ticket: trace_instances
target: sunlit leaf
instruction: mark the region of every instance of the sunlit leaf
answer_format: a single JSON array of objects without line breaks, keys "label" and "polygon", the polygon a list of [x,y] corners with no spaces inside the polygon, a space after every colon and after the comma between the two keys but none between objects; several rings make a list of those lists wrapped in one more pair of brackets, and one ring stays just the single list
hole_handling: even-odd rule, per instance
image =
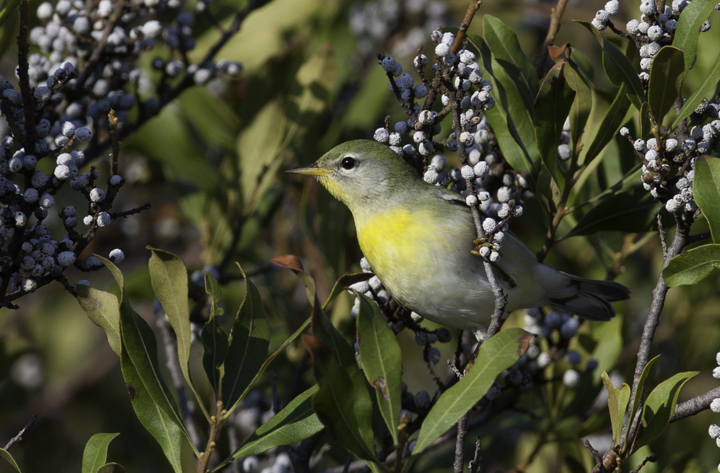
[{"label": "sunlit leaf", "polygon": [[715,0],[702,0],[698,1],[689,2],[683,10],[679,18],[673,40],[672,46],[682,50],[684,54],[684,67],[685,75],[690,70],[695,61],[700,26],[706,21],[717,4]]},{"label": "sunlit leaf", "polygon": [[417,442],[412,454],[417,455],[427,448],[434,440],[446,432],[485,395],[497,376],[516,362],[528,347],[531,335],[519,328],[513,328],[502,332],[484,341],[479,350],[477,361],[459,382],[443,393],[432,408],[423,422]]},{"label": "sunlit leaf", "polygon": [[17,463],[13,457],[7,450],[0,448],[0,458],[4,459],[9,465],[19,473],[23,473],[23,471]]},{"label": "sunlit leaf", "polygon": [[117,297],[113,294],[99,290],[83,285],[77,285],[77,299],[81,307],[87,314],[90,320],[104,330],[111,348],[119,357],[121,354],[121,345],[119,323],[119,303]]},{"label": "sunlit leaf", "polygon": [[621,126],[625,123],[630,101],[626,93],[627,89],[624,83],[619,88],[616,96],[607,112],[603,118],[599,128],[587,152],[584,163],[588,164],[598,157],[602,151],[618,132]]},{"label": "sunlit leaf", "polygon": [[120,434],[118,433],[96,433],[88,441],[84,450],[82,462],[82,473],[96,473],[99,468],[106,464],[107,456],[107,452],[110,442]]},{"label": "sunlit leaf", "polygon": [[671,259],[662,271],[663,278],[669,287],[675,287],[683,285],[691,285],[696,284],[708,276],[720,267],[720,244],[709,244],[691,249]]},{"label": "sunlit leaf", "polygon": [[681,110],[670,128],[675,129],[681,121],[689,117],[696,109],[703,99],[714,96],[716,90],[720,81],[720,54],[706,75],[702,79],[700,84],[686,101],[683,105]]}]

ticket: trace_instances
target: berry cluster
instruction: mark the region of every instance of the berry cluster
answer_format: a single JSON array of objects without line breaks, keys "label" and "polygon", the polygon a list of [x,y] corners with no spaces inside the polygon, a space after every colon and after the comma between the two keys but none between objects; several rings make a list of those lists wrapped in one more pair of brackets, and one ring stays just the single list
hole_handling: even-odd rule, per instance
[{"label": "berry cluster", "polygon": [[[506,164],[490,126],[483,113],[495,106],[495,100],[490,94],[493,85],[484,78],[474,53],[467,49],[453,50],[456,39],[453,33],[436,30],[430,35],[435,44],[435,62],[431,65],[432,79],[425,74],[430,60],[420,51],[412,62],[422,82],[416,84],[412,74],[403,71],[402,65],[390,56],[380,56],[381,65],[388,75],[391,90],[396,96],[407,116],[407,121],[397,121],[391,129],[389,124],[375,131],[374,139],[389,146],[418,170],[426,182],[453,190],[464,196],[469,207],[477,207],[487,215],[482,224],[487,242],[475,254],[494,262],[500,258],[500,251],[509,218],[523,213],[522,198],[532,197],[528,180]],[[439,153],[445,151],[458,152],[462,167],[449,169],[445,156]],[[435,139],[442,133],[442,120],[451,115],[452,131],[444,140]],[[439,97],[442,107],[439,111],[434,108]]]}]

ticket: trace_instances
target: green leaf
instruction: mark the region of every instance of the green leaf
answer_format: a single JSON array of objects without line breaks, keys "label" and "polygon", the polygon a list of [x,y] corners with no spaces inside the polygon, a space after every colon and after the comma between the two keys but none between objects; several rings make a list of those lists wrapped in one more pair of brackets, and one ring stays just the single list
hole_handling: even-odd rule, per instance
[{"label": "green leaf", "polygon": [[18,9],[21,0],[8,0],[0,11],[0,28],[7,20],[11,14],[15,13]]},{"label": "green leaf", "polygon": [[645,92],[636,72],[631,63],[618,47],[600,35],[594,27],[588,22],[575,20],[578,23],[586,27],[597,39],[603,51],[602,56],[603,67],[610,81],[618,88],[624,83],[627,87],[628,96],[635,107],[639,110],[645,101]]},{"label": "green leaf", "polygon": [[319,387],[312,400],[313,407],[319,419],[327,428],[330,433],[343,447],[364,460],[374,462],[375,458],[372,436],[368,438],[363,432],[371,431],[371,414],[363,417],[358,416],[356,410],[356,400],[358,393],[355,389],[347,369],[341,365],[333,349],[319,338],[305,334],[302,341],[312,356],[315,376],[318,381]]},{"label": "green leaf", "polygon": [[394,333],[382,315],[376,303],[361,295],[357,294],[360,299],[360,305],[357,320],[357,337],[360,355],[362,362],[362,368],[368,381],[375,391],[379,408],[392,437],[394,442],[398,443],[398,433],[397,429],[400,417],[401,406],[402,364],[402,353]]},{"label": "green leaf", "polygon": [[373,273],[361,273],[345,274],[337,280],[325,302],[323,303],[322,307],[323,311],[338,295],[344,291],[351,285],[359,282],[368,280],[373,277]]},{"label": "green leaf", "polygon": [[557,158],[557,150],[564,123],[568,116],[576,94],[574,90],[568,86],[563,73],[565,62],[561,60],[548,72],[541,85],[536,100],[534,118],[536,139],[542,160],[552,176],[555,176],[555,165]]},{"label": "green leaf", "polygon": [[600,231],[646,232],[654,227],[660,206],[652,197],[639,183],[639,176],[641,171],[637,169],[630,172],[621,181],[598,196],[599,203],[585,214],[571,231],[563,236],[560,240],[579,235],[590,235]]},{"label": "green leaf", "polygon": [[630,413],[629,418],[634,419],[636,413],[641,401],[643,398],[644,387],[645,383],[660,355],[658,355],[648,361],[648,362],[645,366],[638,381],[637,390]]},{"label": "green leaf", "polygon": [[621,127],[626,121],[626,116],[630,105],[630,101],[626,93],[627,89],[625,84],[621,84],[616,96],[603,119],[595,136],[585,156],[584,163],[589,164],[597,157],[618,132]]},{"label": "green leaf", "polygon": [[695,248],[691,249],[671,259],[662,271],[662,274],[666,284],[670,287],[675,287],[683,285],[692,285],[699,282],[708,276],[715,270],[720,268],[720,244],[708,244]]},{"label": "green leaf", "polygon": [[536,72],[532,64],[525,55],[520,47],[519,41],[513,29],[494,16],[486,14],[483,18],[483,31],[484,37],[493,54],[493,56],[514,81],[515,85],[521,96],[527,110],[533,115],[535,97],[538,93],[539,85]]},{"label": "green leaf", "polygon": [[684,52],[684,69],[686,75],[694,63],[696,54],[700,26],[706,21],[713,10],[717,2],[713,0],[702,0],[689,3],[683,10],[678,21],[672,45]]},{"label": "green leaf", "polygon": [[222,388],[223,402],[227,409],[233,410],[257,375],[267,355],[269,345],[270,331],[260,294],[255,286],[249,279],[245,278],[245,296],[234,322],[230,336],[229,345],[224,364],[224,376],[222,382]]},{"label": "green leaf", "polygon": [[106,463],[107,457],[107,452],[110,442],[120,434],[118,433],[96,433],[88,441],[84,450],[82,462],[82,473],[96,473],[98,469]]},{"label": "green leaf", "polygon": [[675,100],[679,97],[683,79],[683,51],[672,46],[663,46],[653,59],[651,69],[649,74],[648,95],[648,101],[651,113],[657,123],[662,124],[664,116],[669,112],[672,107]]},{"label": "green leaf", "polygon": [[618,445],[620,442],[620,438],[623,421],[629,399],[630,389],[628,385],[624,382],[621,389],[615,387],[605,371],[603,371],[601,376],[604,386],[608,393],[608,405],[613,436],[613,445]]},{"label": "green leaf", "polygon": [[706,75],[702,80],[702,83],[697,87],[691,96],[687,99],[678,115],[670,128],[675,129],[681,121],[689,117],[695,110],[705,97],[713,97],[720,81],[720,54]]},{"label": "green leaf", "polygon": [[632,452],[636,451],[643,446],[648,444],[660,436],[668,425],[675,410],[679,393],[683,385],[690,379],[700,373],[698,372],[683,372],[675,375],[658,385],[648,396],[643,408],[642,417],[642,424],[645,427],[640,436],[633,446]]},{"label": "green leaf", "polygon": [[7,450],[0,448],[0,457],[10,464],[10,466],[14,468],[17,472],[22,473],[23,473],[23,471],[12,456]]},{"label": "green leaf", "polygon": [[160,445],[175,472],[182,473],[181,458],[181,447],[183,434],[189,438],[171,394],[159,373],[157,358],[157,346],[155,336],[151,328],[131,307],[121,286],[120,328],[122,340],[121,368],[134,411],[142,424]]},{"label": "green leaf", "polygon": [[695,164],[695,170],[693,186],[695,201],[702,211],[709,225],[712,237],[714,243],[720,243],[720,206],[717,205],[720,200],[720,159],[704,156],[698,159]]},{"label": "green leaf", "polygon": [[480,348],[476,362],[460,381],[442,394],[430,411],[422,424],[417,442],[411,455],[417,455],[427,448],[434,440],[446,432],[485,395],[497,376],[515,363],[527,349],[531,335],[519,328],[513,328],[501,332],[485,341]]},{"label": "green leaf", "polygon": [[221,302],[222,293],[221,289],[214,276],[209,272],[205,272],[205,287],[206,291],[211,297],[212,302],[209,319],[204,326],[201,334],[201,338],[204,350],[203,357],[203,366],[208,378],[216,393],[216,397],[221,398],[220,390],[223,373],[221,369],[223,365],[228,352],[228,337],[226,333],[220,325],[218,319],[222,314],[222,309],[217,306]]},{"label": "green leaf", "polygon": [[564,76],[569,87],[576,92],[569,116],[570,118],[570,132],[572,139],[573,146],[577,146],[581,139],[592,108],[592,94],[589,86],[583,78],[582,73],[575,70],[572,59],[564,69]]},{"label": "green leaf", "polygon": [[555,178],[551,174],[546,166],[542,165],[540,171],[537,182],[538,199],[546,210],[547,214],[551,216],[555,214],[557,207],[557,203],[561,200],[562,193]]},{"label": "green leaf", "polygon": [[641,137],[647,137],[651,135],[652,131],[652,126],[650,118],[650,110],[649,105],[646,101],[642,106],[640,110],[640,130]]},{"label": "green leaf", "polygon": [[260,427],[229,457],[211,471],[218,471],[236,459],[253,455],[258,455],[274,447],[289,445],[307,438],[323,430],[323,425],[313,410],[311,396],[317,392],[319,386],[315,385],[296,397],[286,406],[266,423]]},{"label": "green leaf", "polygon": [[189,362],[192,339],[192,332],[190,324],[188,294],[188,285],[187,270],[182,260],[177,256],[169,252],[149,247],[152,253],[149,262],[149,269],[152,287],[175,333],[177,342],[177,349],[179,364],[185,380],[200,401],[190,379]]},{"label": "green leaf", "polygon": [[88,286],[77,285],[77,300],[81,307],[87,314],[90,320],[104,331],[111,349],[119,356],[121,355],[121,345],[119,325],[120,314],[119,313],[119,303],[117,297],[113,294],[95,289]]},{"label": "green leaf", "polygon": [[121,465],[117,463],[113,462],[104,465],[100,467],[97,471],[97,473],[125,473],[125,468]]},{"label": "green leaf", "polygon": [[533,163],[540,161],[540,154],[535,141],[534,126],[530,112],[517,89],[507,73],[497,61],[484,41],[477,36],[472,34],[468,36],[470,46],[474,46],[477,55],[482,57],[481,68],[484,74],[491,75],[495,82],[494,95],[498,100],[497,105],[491,109],[486,111],[485,115],[492,127],[499,145],[505,158],[514,169],[534,174],[537,172]]}]

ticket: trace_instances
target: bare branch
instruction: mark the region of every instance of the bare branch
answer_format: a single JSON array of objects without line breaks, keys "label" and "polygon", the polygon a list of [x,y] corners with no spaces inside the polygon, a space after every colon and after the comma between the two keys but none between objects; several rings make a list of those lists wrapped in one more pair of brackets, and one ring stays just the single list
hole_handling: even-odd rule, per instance
[{"label": "bare branch", "polygon": [[37,418],[37,415],[32,415],[30,419],[26,425],[21,429],[19,433],[15,436],[5,445],[4,450],[8,450],[16,443],[22,441],[22,437],[25,433],[28,430],[32,427]]},{"label": "bare branch", "polygon": [[697,414],[709,408],[713,400],[720,397],[720,387],[716,387],[706,393],[684,402],[677,405],[674,413],[669,422],[674,422]]}]

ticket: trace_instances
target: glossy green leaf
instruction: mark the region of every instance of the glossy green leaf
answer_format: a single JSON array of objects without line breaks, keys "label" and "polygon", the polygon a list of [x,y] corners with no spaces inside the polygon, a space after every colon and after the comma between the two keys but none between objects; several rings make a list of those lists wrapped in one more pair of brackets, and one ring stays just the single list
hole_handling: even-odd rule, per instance
[{"label": "glossy green leaf", "polygon": [[703,99],[714,95],[720,81],[720,54],[714,63],[699,85],[692,94],[685,102],[680,112],[673,123],[670,129],[675,129],[681,121],[689,117],[696,109]]},{"label": "glossy green leaf", "polygon": [[311,397],[319,390],[316,384],[296,397],[278,413],[254,432],[234,453],[211,471],[218,471],[233,461],[237,459],[253,455],[257,455],[275,447],[289,445],[307,438],[323,430],[323,425],[314,412]]},{"label": "glossy green leaf", "polygon": [[96,473],[99,468],[106,464],[107,456],[107,452],[110,442],[120,434],[118,433],[96,433],[88,441],[84,450],[82,462],[82,473]]},{"label": "glossy green leaf", "polygon": [[484,41],[477,35],[468,35],[469,45],[473,47],[478,57],[483,57],[480,65],[483,73],[491,76],[495,83],[493,96],[497,99],[496,106],[486,111],[485,115],[492,127],[499,145],[505,158],[514,169],[533,174],[537,173],[534,164],[540,161],[540,154],[535,141],[534,126],[531,113],[511,79],[493,55]]},{"label": "glossy green leaf", "polygon": [[13,469],[20,473],[23,473],[23,471],[17,463],[13,457],[7,450],[0,448],[0,458],[4,459]]},{"label": "glossy green leaf", "polygon": [[417,442],[412,454],[417,455],[427,448],[434,440],[446,432],[485,395],[497,376],[516,362],[527,349],[531,335],[519,328],[513,328],[501,332],[485,341],[480,347],[476,363],[472,367],[459,382],[443,393],[432,408],[423,422]]},{"label": "glossy green leaf", "polygon": [[360,355],[362,362],[362,368],[368,381],[375,390],[378,406],[393,439],[397,445],[398,437],[397,429],[400,417],[401,406],[402,364],[402,353],[394,333],[381,313],[376,303],[359,294],[360,304],[357,320],[357,337]]},{"label": "glossy green leaf", "polygon": [[372,437],[368,438],[363,432],[371,431],[371,415],[358,417],[356,409],[356,400],[358,393],[354,388],[351,378],[346,367],[341,365],[333,349],[319,338],[309,335],[303,335],[303,342],[312,356],[315,376],[320,387],[312,399],[313,407],[319,419],[327,428],[330,434],[345,448],[362,459],[369,461],[375,461],[375,455]]},{"label": "glossy green leaf", "polygon": [[648,94],[648,102],[651,113],[657,123],[662,124],[664,116],[669,112],[675,101],[679,96],[683,79],[683,51],[672,46],[664,46],[660,50],[654,57],[649,75]]},{"label": "glossy green leaf", "polygon": [[640,137],[647,137],[651,136],[652,130],[652,124],[650,118],[651,115],[649,105],[646,101],[642,106],[640,110]]},{"label": "glossy green leaf", "polygon": [[591,90],[580,72],[575,69],[571,60],[564,69],[564,76],[567,83],[570,88],[575,91],[575,97],[569,114],[570,122],[570,133],[572,140],[573,146],[577,146],[581,139],[592,108],[592,95]]},{"label": "glossy green leaf", "polygon": [[121,465],[117,463],[113,462],[104,465],[100,467],[97,471],[97,473],[125,473],[125,468]]},{"label": "glossy green leaf", "polygon": [[510,27],[494,16],[487,14],[483,16],[483,30],[484,38],[493,54],[493,56],[513,80],[521,96],[527,110],[533,115],[535,97],[539,89],[537,74],[532,64],[522,51],[516,33]]},{"label": "glossy green leaf", "polygon": [[245,296],[234,322],[231,332],[227,353],[224,364],[224,376],[222,382],[222,388],[223,402],[227,409],[234,409],[247,388],[255,378],[264,362],[268,351],[270,336],[270,330],[260,294],[254,284],[246,277],[245,282]]},{"label": "glossy green leaf", "polygon": [[222,294],[221,288],[214,277],[210,272],[205,272],[205,287],[206,291],[211,297],[211,309],[209,319],[202,329],[201,338],[204,350],[202,363],[205,371],[217,397],[220,397],[220,390],[223,371],[222,373],[221,369],[227,355],[229,342],[227,334],[220,325],[218,319],[222,314],[222,309],[218,307],[221,300]]},{"label": "glossy green leaf", "polygon": [[633,420],[637,411],[643,396],[645,384],[652,370],[660,355],[656,355],[655,357],[648,361],[644,368],[638,381],[638,385],[636,394],[633,403],[632,408],[629,413],[629,418]]},{"label": "glossy green leaf", "polygon": [[174,254],[154,248],[148,247],[152,253],[149,262],[149,269],[152,287],[176,335],[178,359],[180,367],[186,382],[194,390],[189,371],[189,362],[192,339],[192,332],[190,324],[188,294],[188,283],[187,270],[182,260]]},{"label": "glossy green leaf", "polygon": [[585,214],[571,231],[560,239],[565,239],[573,236],[588,235],[601,231],[645,232],[653,228],[656,223],[657,215],[661,207],[641,185],[639,177],[641,171],[638,169],[631,172],[620,182],[604,192],[598,197],[599,203]]},{"label": "glossy green leaf", "polygon": [[631,63],[618,47],[603,37],[588,21],[576,21],[586,27],[597,39],[603,51],[602,56],[603,67],[609,79],[616,87],[620,87],[622,83],[627,86],[627,94],[634,106],[639,110],[645,101],[645,92],[636,72]]},{"label": "glossy green leaf", "polygon": [[697,283],[704,279],[720,267],[720,244],[708,244],[691,249],[671,259],[662,271],[662,274],[666,284],[670,287],[675,287],[683,285],[692,285]]},{"label": "glossy green leaf", "polygon": [[121,345],[119,323],[119,303],[117,297],[110,293],[92,288],[84,285],[77,285],[77,300],[81,307],[87,314],[90,320],[104,330],[111,348],[119,357],[121,354]]},{"label": "glossy green leaf", "polygon": [[709,225],[714,243],[720,243],[720,207],[718,204],[720,201],[720,159],[704,156],[696,160],[693,187],[695,201],[702,211]]},{"label": "glossy green leaf", "polygon": [[122,341],[121,368],[134,411],[142,424],[160,445],[171,465],[176,473],[182,473],[181,458],[181,448],[183,435],[188,436],[172,396],[159,373],[157,358],[157,346],[155,336],[151,328],[131,307],[121,286],[122,295],[120,314],[120,325]]},{"label": "glossy green leaf", "polygon": [[534,121],[535,125],[535,136],[542,160],[551,174],[555,176],[555,165],[557,158],[557,150],[564,124],[570,112],[575,96],[575,91],[568,86],[564,76],[565,62],[561,61],[551,68],[542,82],[535,103]]},{"label": "glossy green leaf", "polygon": [[717,2],[713,0],[702,0],[689,3],[683,10],[679,18],[672,45],[684,52],[684,67],[685,75],[690,70],[695,61],[700,26],[706,21],[713,10]]},{"label": "glossy green leaf", "polygon": [[639,438],[633,446],[632,452],[636,451],[643,446],[648,444],[660,436],[668,425],[675,410],[679,393],[683,385],[690,379],[700,373],[698,372],[683,372],[675,375],[661,383],[648,395],[643,408],[642,417],[642,423],[644,427]]},{"label": "glossy green leaf", "polygon": [[604,117],[597,132],[586,153],[584,163],[588,164],[598,157],[602,151],[618,132],[626,120],[626,116],[631,103],[626,93],[627,89],[625,84],[621,84],[616,96]]}]

